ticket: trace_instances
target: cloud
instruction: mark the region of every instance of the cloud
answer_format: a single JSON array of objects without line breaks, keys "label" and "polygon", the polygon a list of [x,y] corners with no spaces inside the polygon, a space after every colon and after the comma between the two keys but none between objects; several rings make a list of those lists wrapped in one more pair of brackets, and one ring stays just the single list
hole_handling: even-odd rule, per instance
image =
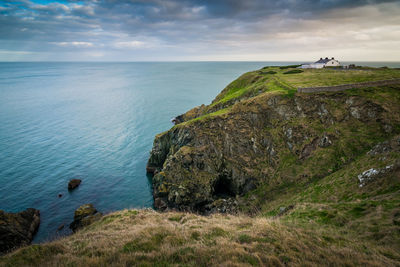
[{"label": "cloud", "polygon": [[86,48],[93,47],[94,45],[93,43],[89,42],[80,42],[77,41],[73,42],[55,42],[53,43],[59,46],[66,47],[81,47]]},{"label": "cloud", "polygon": [[52,54],[70,59],[71,50],[78,61],[95,54],[99,58],[117,60],[148,60],[201,59],[210,60],[217,59],[232,60],[236,59],[265,60],[278,57],[282,60],[295,59],[301,60],[319,53],[341,53],[345,56],[351,55],[350,51],[356,51],[357,59],[368,59],[373,57],[370,50],[374,51],[383,59],[400,60],[397,50],[400,40],[399,28],[400,24],[400,1],[354,0],[284,0],[280,1],[264,0],[142,0],[116,1],[110,0],[56,1],[47,3],[26,0],[18,1],[3,0],[0,4],[0,48],[4,51],[30,51],[35,53],[35,58],[40,58],[40,52],[47,57]]},{"label": "cloud", "polygon": [[113,45],[117,48],[138,48],[143,47],[147,44],[146,43],[139,41],[124,41],[122,42],[117,42]]}]

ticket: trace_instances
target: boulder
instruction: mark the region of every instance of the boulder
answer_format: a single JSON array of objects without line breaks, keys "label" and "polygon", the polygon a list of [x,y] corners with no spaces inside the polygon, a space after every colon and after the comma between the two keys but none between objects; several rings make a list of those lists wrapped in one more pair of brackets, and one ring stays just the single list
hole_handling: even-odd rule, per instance
[{"label": "boulder", "polygon": [[8,252],[18,247],[30,244],[40,224],[40,211],[32,208],[26,210],[18,213],[7,213],[0,209],[0,254]]},{"label": "boulder", "polygon": [[81,180],[79,179],[73,179],[69,181],[68,186],[68,190],[73,190],[78,187],[81,184]]},{"label": "boulder", "polygon": [[101,218],[102,214],[102,213],[98,212],[93,205],[94,204],[86,204],[81,206],[75,211],[74,216],[74,220],[69,226],[72,231],[75,232],[81,228],[85,226],[89,225],[94,222]]}]

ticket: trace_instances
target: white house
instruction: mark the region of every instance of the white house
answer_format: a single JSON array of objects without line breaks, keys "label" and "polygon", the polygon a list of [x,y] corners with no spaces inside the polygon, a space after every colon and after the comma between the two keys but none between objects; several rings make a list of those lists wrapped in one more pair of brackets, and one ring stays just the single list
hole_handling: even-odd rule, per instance
[{"label": "white house", "polygon": [[313,63],[307,64],[302,64],[300,68],[305,68],[303,69],[312,68],[318,69],[326,67],[335,67],[340,66],[340,62],[339,61],[334,59],[333,57],[330,59],[326,57],[325,59],[321,58],[317,61]]}]

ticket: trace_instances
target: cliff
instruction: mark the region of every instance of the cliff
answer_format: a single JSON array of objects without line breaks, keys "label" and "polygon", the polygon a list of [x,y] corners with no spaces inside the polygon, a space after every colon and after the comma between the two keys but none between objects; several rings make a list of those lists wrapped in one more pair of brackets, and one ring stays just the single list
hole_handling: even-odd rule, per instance
[{"label": "cliff", "polygon": [[37,231],[40,224],[40,211],[35,209],[29,208],[29,209],[22,211],[18,213],[7,213],[0,209],[0,255],[1,255],[21,246],[30,244],[32,240],[34,235]]},{"label": "cliff", "polygon": [[[266,68],[245,74],[225,88],[210,105],[196,108],[178,117],[177,124],[171,130],[156,136],[148,164],[148,170],[156,174],[153,179],[155,207],[162,210],[169,209],[185,210],[206,213],[218,211],[223,212],[251,211],[249,206],[257,210],[263,206],[264,202],[270,201],[279,188],[303,187],[341,170],[362,156],[377,143],[388,139],[400,132],[400,84],[384,86],[359,88],[341,92],[329,92],[313,94],[295,93],[297,86],[308,85],[334,85],[341,82],[378,80],[385,78],[397,78],[400,74],[400,70],[370,69],[353,71],[333,70],[308,70],[293,74],[285,68]],[[387,158],[384,162],[389,166],[395,159]],[[260,190],[264,196],[258,197]]]}]

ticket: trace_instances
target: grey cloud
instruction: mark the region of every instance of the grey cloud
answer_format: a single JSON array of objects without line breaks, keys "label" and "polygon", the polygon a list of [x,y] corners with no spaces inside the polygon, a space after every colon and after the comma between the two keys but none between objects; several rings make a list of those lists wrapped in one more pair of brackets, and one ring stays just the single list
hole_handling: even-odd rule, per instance
[{"label": "grey cloud", "polygon": [[[240,0],[148,0],[114,1],[110,0],[98,1],[69,1],[62,3],[39,4],[29,1],[11,1],[7,0],[0,3],[0,50],[19,50],[28,48],[32,51],[38,52],[42,51],[51,52],[75,51],[84,53],[89,50],[107,53],[118,53],[118,50],[150,50],[154,54],[161,54],[163,50],[192,53],[199,51],[210,54],[210,49],[217,51],[225,51],[230,49],[239,53],[251,49],[255,51],[290,49],[285,40],[293,39],[292,43],[301,43],[306,36],[309,40],[324,40],[324,29],[330,30],[341,29],[341,25],[345,25],[357,33],[359,39],[368,38],[368,33],[362,32],[367,28],[400,24],[398,12],[400,7],[399,1],[351,0],[322,0],[318,1],[306,0],[285,0],[281,1],[263,0],[244,1]],[[276,44],[282,39],[282,43]]]}]

